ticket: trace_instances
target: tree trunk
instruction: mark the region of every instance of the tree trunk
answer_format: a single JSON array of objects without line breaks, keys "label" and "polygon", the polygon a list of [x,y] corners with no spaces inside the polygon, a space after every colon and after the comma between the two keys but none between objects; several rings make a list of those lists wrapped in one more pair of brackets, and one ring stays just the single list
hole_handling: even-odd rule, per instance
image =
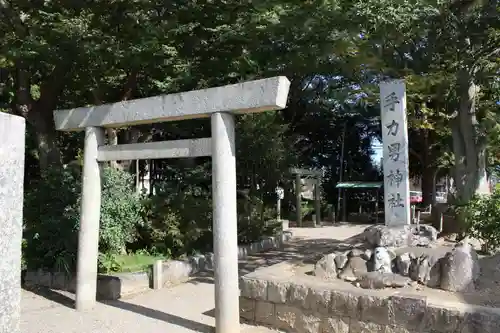
[{"label": "tree trunk", "polygon": [[34,129],[37,142],[37,144],[40,170],[45,170],[51,166],[61,166],[61,153],[57,143],[57,134],[52,113],[52,110],[38,110],[36,108],[31,110],[28,116],[28,120]]},{"label": "tree trunk", "polygon": [[[127,79],[124,85],[122,90],[117,94],[116,99],[123,102],[129,100],[132,96],[135,89],[137,85],[137,81],[139,72],[135,70],[127,75]],[[119,142],[118,137],[118,129],[114,128],[106,128],[107,144],[110,145],[118,145]],[[126,170],[132,171],[132,161],[109,161],[111,168]],[[94,103],[97,105],[103,104],[98,87],[94,89],[93,88],[92,92],[94,99]],[[131,141],[126,143],[132,143]]]},{"label": "tree trunk", "polygon": [[479,90],[470,73],[464,70],[459,73],[458,78],[459,106],[457,116],[452,122],[453,149],[455,156],[455,162],[454,177],[456,189],[456,199],[461,203],[467,203],[476,193],[489,194],[489,188],[486,175],[486,145],[485,140],[478,135],[476,113],[476,101]]},{"label": "tree trunk", "polygon": [[435,167],[432,166],[434,161],[432,160],[429,139],[429,132],[427,129],[423,129],[423,139],[424,141],[421,161],[422,165],[421,187],[422,193],[422,204],[425,206],[432,204],[433,198],[433,187]]},{"label": "tree trunk", "polygon": [[424,166],[424,168],[422,174],[421,182],[422,196],[422,204],[425,206],[431,205],[433,202],[435,176],[434,178],[435,172],[436,172],[434,167],[428,166]]},{"label": "tree trunk", "polygon": [[[107,144],[110,145],[118,145],[118,136],[117,129],[113,128],[107,128],[106,130],[107,140]],[[110,161],[110,166],[115,169],[122,169],[124,168],[120,165],[119,161]]]},{"label": "tree trunk", "polygon": [[30,94],[31,86],[30,75],[22,63],[18,63],[14,80],[16,88],[16,99],[13,107],[13,111],[20,116],[24,117],[34,131],[37,142],[39,165],[41,172],[52,165],[61,166],[61,159],[60,150],[57,144],[57,133],[52,112],[54,108],[59,94],[62,87],[61,83],[53,83],[52,80],[56,78],[61,81],[65,81],[58,74],[60,69],[55,69],[50,79],[42,84],[40,90],[40,98],[35,101]]}]

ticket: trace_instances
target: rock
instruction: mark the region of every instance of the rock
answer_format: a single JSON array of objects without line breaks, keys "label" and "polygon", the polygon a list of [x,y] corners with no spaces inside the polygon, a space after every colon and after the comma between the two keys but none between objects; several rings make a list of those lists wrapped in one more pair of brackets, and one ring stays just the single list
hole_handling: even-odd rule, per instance
[{"label": "rock", "polygon": [[431,260],[429,263],[431,267],[429,272],[428,279],[426,284],[428,287],[435,288],[439,288],[441,280],[441,266],[442,258],[438,258],[432,257],[434,261]]},{"label": "rock", "polygon": [[452,251],[448,252],[441,262],[441,274],[440,287],[445,290],[452,291],[471,291],[475,290],[475,282],[479,276],[479,265],[477,253],[467,241],[465,241],[456,245]]},{"label": "rock", "polygon": [[367,263],[363,258],[355,256],[357,257],[350,257],[348,262],[346,266],[339,275],[339,278],[347,281],[352,282],[356,281],[361,278],[364,274],[368,272]]},{"label": "rock", "polygon": [[446,241],[452,242],[456,242],[458,238],[458,234],[457,233],[454,233],[447,235],[445,238]]},{"label": "rock", "polygon": [[392,260],[390,255],[386,248],[382,247],[378,247],[374,249],[373,262],[373,269],[375,272],[384,273],[392,273]]},{"label": "rock", "polygon": [[394,250],[387,248],[386,248],[388,253],[391,260],[394,260],[396,257],[396,252],[395,254]]},{"label": "rock", "polygon": [[373,253],[372,250],[368,249],[367,249],[361,257],[367,261],[370,261],[372,258]]},{"label": "rock", "polygon": [[335,262],[337,270],[342,270],[345,266],[346,265],[349,258],[348,257],[346,253],[337,253],[335,257]]},{"label": "rock", "polygon": [[333,253],[324,256],[315,264],[314,273],[315,276],[325,279],[332,279],[336,278],[337,274],[336,266],[335,261],[336,255]]},{"label": "rock", "polygon": [[371,226],[365,229],[363,234],[366,242],[373,247],[395,247],[418,246],[431,246],[437,239],[438,232],[435,228],[429,225],[422,225],[418,226],[414,225],[408,225],[393,227],[382,225],[374,225],[376,226]]},{"label": "rock", "polygon": [[411,279],[402,276],[397,274],[391,273],[368,272],[361,277],[358,283],[358,286],[365,289],[380,289],[389,287],[390,288],[400,288],[405,287],[411,285]]},{"label": "rock", "polygon": [[440,286],[441,271],[441,267],[440,258],[431,255],[423,254],[420,256],[411,258],[411,261],[408,273],[409,277],[413,280],[429,287],[434,288]]},{"label": "rock", "polygon": [[402,254],[397,256],[396,259],[396,268],[398,273],[404,276],[409,276],[409,270],[411,263],[411,261],[414,256],[410,253],[404,253]]},{"label": "rock", "polygon": [[359,257],[363,256],[364,252],[363,250],[357,249],[352,249],[350,252],[349,250],[348,257]]},{"label": "rock", "polygon": [[409,246],[422,246],[429,247],[433,245],[433,243],[437,241],[438,232],[433,226],[427,225],[420,225],[418,226],[412,226],[411,231],[411,235],[409,238],[410,242]]},{"label": "rock", "polygon": [[366,228],[364,231],[365,238],[367,243],[374,247],[399,247],[406,246],[408,243],[409,226],[394,227],[390,227],[383,225],[376,225]]}]

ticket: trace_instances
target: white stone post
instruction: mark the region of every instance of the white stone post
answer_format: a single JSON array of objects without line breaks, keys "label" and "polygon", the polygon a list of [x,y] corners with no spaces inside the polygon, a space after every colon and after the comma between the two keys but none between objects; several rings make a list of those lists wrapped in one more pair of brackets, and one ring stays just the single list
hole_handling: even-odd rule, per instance
[{"label": "white stone post", "polygon": [[233,115],[229,113],[216,112],[211,115],[212,149],[213,215],[214,254],[215,260],[214,266],[215,280],[215,313],[216,333],[236,333],[240,332],[239,309],[239,288],[238,265],[236,186],[235,132]]},{"label": "white stone post", "polygon": [[163,286],[163,260],[156,260],[153,265],[152,273],[153,277],[152,276],[153,282],[153,289],[157,290],[162,288]]},{"label": "white stone post", "polygon": [[383,152],[384,190],[385,214],[385,225],[392,226],[407,225],[411,224],[409,185],[409,170],[407,122],[406,111],[406,92],[404,80],[394,80],[392,81],[384,82],[380,84],[380,95],[382,130]]},{"label": "white stone post", "polygon": [[277,220],[280,221],[281,221],[281,200],[279,197],[277,200]]},{"label": "white stone post", "polygon": [[278,186],[277,186],[275,190],[275,191],[277,198],[277,207],[276,205],[277,213],[277,219],[279,223],[281,220],[281,200],[284,199],[284,189]]},{"label": "white stone post", "polygon": [[96,302],[97,272],[99,232],[101,195],[101,172],[98,160],[98,147],[104,144],[104,132],[102,128],[92,127],[87,127],[85,133],[83,167],[82,196],[80,224],[78,248],[77,269],[76,302],[76,310],[83,311],[92,308]]},{"label": "white stone post", "polygon": [[302,218],[301,199],[301,193],[302,187],[301,180],[301,176],[298,172],[295,177],[295,184],[296,204],[296,227],[302,227]]},{"label": "white stone post", "polygon": [[315,215],[316,219],[314,223],[316,227],[321,226],[321,177],[317,176],[316,183],[314,188],[315,194],[314,193],[315,203]]},{"label": "white stone post", "polygon": [[0,333],[20,333],[21,274],[21,251],[23,216],[23,193],[25,149],[25,122],[24,118],[0,112],[0,241],[0,329]]}]

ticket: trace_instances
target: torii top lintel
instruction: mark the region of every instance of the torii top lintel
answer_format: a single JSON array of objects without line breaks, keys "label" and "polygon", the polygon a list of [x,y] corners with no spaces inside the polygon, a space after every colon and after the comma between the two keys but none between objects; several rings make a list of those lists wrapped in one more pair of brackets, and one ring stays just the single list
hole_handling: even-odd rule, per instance
[{"label": "torii top lintel", "polygon": [[289,171],[290,173],[295,175],[297,174],[303,176],[322,177],[323,175],[323,170],[319,169],[308,169],[294,168],[290,168]]},{"label": "torii top lintel", "polygon": [[290,84],[289,80],[283,76],[269,78],[212,88],[151,97],[89,107],[85,107],[63,110],[54,110],[54,117],[56,130],[69,131],[80,131],[87,127],[117,127],[162,122],[208,117],[214,112],[230,112],[238,114],[251,113],[283,109],[286,105]]}]

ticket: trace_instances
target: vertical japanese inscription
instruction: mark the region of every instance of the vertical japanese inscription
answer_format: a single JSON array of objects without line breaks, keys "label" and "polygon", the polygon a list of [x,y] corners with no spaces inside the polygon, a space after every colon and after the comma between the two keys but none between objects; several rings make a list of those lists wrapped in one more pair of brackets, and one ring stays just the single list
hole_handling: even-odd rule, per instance
[{"label": "vertical japanese inscription", "polygon": [[403,178],[404,178],[403,174],[401,173],[399,169],[395,170],[397,171],[391,170],[390,169],[389,174],[387,177],[389,182],[391,186],[396,186],[394,187],[399,188],[401,183],[403,182]]},{"label": "vertical japanese inscription", "polygon": [[402,225],[410,223],[409,191],[408,170],[408,152],[407,133],[405,83],[400,80],[392,81],[381,83],[380,88],[382,135],[384,151],[383,165],[384,177],[384,185],[385,219],[386,225]]},{"label": "vertical japanese inscription", "polygon": [[389,144],[387,147],[388,151],[388,155],[389,159],[395,162],[399,161],[400,155],[401,143],[396,142],[396,143]]},{"label": "vertical japanese inscription", "polygon": [[384,99],[384,108],[386,108],[390,111],[394,112],[395,110],[395,105],[400,104],[398,97],[395,92],[391,92],[391,93],[387,95]]},{"label": "vertical japanese inscription", "polygon": [[388,130],[387,135],[397,136],[399,128],[399,123],[394,120],[394,119],[390,122],[392,123],[387,124],[386,127]]},{"label": "vertical japanese inscription", "polygon": [[396,193],[396,194],[391,193],[388,199],[389,206],[392,208],[397,208],[399,207],[404,208],[405,206],[403,200],[400,193]]}]

